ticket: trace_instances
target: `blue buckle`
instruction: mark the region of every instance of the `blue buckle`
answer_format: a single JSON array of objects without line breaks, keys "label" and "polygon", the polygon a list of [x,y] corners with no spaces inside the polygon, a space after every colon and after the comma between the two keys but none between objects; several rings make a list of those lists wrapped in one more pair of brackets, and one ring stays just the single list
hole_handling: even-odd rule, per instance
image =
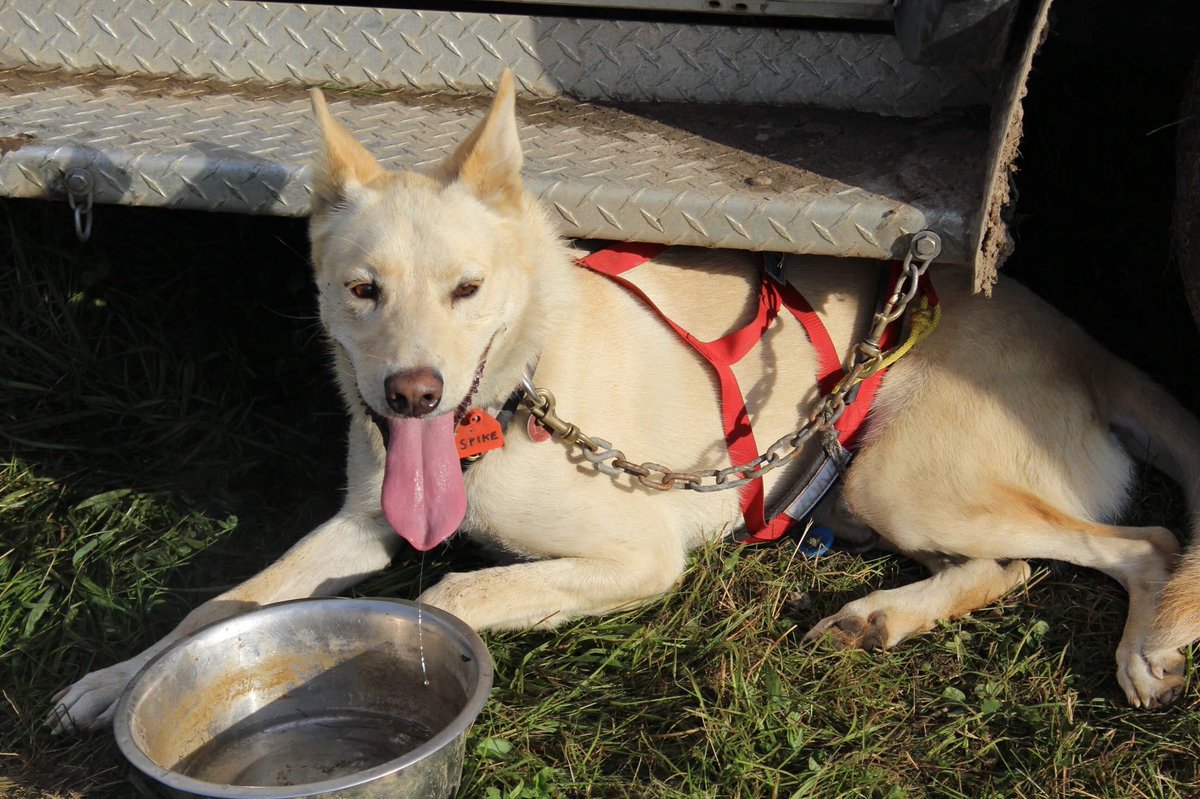
[{"label": "blue buckle", "polygon": [[815,558],[823,556],[831,550],[834,540],[834,534],[832,530],[826,527],[813,527],[804,534],[798,548],[799,552],[804,556],[810,558]]}]

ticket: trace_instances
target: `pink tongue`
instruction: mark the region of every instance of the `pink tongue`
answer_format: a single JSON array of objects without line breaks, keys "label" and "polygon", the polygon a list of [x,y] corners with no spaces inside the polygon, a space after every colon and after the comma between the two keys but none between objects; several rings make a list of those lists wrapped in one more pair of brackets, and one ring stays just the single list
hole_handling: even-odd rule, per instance
[{"label": "pink tongue", "polygon": [[453,414],[445,413],[431,419],[388,418],[389,434],[381,499],[384,515],[395,531],[420,551],[427,551],[448,538],[455,532],[465,516],[466,498],[461,469],[455,448]]}]

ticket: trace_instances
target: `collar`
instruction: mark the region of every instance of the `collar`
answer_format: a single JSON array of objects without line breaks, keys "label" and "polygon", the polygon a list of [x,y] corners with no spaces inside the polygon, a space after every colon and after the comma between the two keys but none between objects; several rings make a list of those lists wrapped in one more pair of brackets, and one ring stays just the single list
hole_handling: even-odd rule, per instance
[{"label": "collar", "polygon": [[[493,416],[499,424],[503,434],[507,434],[509,426],[522,402],[527,395],[528,387],[532,385],[529,371],[523,375],[522,383],[511,392]],[[481,458],[483,454],[478,454],[470,457],[460,459],[461,469],[465,472],[469,466]]]},{"label": "collar", "polygon": [[525,395],[525,387],[519,386],[509,395],[495,416],[500,425],[502,430],[506,433],[508,427],[511,422]]}]

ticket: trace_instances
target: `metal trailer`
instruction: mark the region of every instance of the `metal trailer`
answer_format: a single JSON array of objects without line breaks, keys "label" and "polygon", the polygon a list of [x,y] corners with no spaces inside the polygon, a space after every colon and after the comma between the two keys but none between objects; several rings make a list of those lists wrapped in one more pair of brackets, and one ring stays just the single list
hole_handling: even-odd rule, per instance
[{"label": "metal trailer", "polygon": [[1045,28],[1049,0],[595,0],[564,5],[478,2],[409,8],[208,0],[0,0],[0,195],[71,201],[80,234],[88,232],[93,202],[292,216],[309,213],[308,163],[317,139],[305,88],[324,86],[338,115],[387,166],[420,168],[440,160],[478,119],[504,66],[516,74],[528,186],[554,211],[566,236],[887,259],[904,254],[909,234],[928,227],[943,237],[943,260],[973,264],[977,289],[987,290],[1011,247],[1003,216],[1020,129],[1020,101],[1034,52]]}]

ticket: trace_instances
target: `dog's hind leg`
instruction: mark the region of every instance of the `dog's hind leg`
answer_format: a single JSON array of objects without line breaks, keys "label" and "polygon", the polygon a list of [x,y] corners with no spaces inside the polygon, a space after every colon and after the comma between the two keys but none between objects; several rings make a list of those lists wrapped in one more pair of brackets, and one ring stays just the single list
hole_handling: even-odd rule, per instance
[{"label": "dog's hind leg", "polygon": [[871,650],[891,648],[907,638],[931,629],[938,620],[956,618],[988,604],[1021,585],[1029,578],[1030,570],[1025,561],[1019,560],[1005,563],[989,559],[973,559],[947,564],[937,564],[930,558],[927,564],[935,573],[930,578],[897,588],[877,591],[849,603],[836,613],[822,620],[808,632],[807,639],[827,636],[840,647]]},{"label": "dog's hind leg", "polygon": [[[1180,545],[1170,531],[1159,527],[1120,527],[1081,520],[1059,510],[1037,496],[1022,490],[995,487],[983,494],[993,499],[984,506],[970,507],[959,515],[947,509],[955,506],[926,502],[922,509],[892,508],[899,518],[921,519],[919,534],[909,535],[885,522],[875,525],[880,534],[903,551],[916,552],[952,548],[965,557],[978,559],[1037,558],[1060,560],[1099,570],[1119,581],[1129,593],[1128,619],[1116,655],[1118,681],[1131,704],[1145,708],[1168,703],[1177,696],[1183,684],[1184,659],[1178,649],[1146,655],[1143,648],[1157,612],[1158,595],[1173,569]],[[901,590],[938,587],[937,578],[952,575],[949,569],[933,578]],[[904,594],[903,599],[919,603],[927,599],[918,589]],[[975,600],[964,595],[960,606],[967,609]],[[855,623],[844,617],[839,620],[840,630]],[[947,593],[956,587],[952,581],[946,580]]]},{"label": "dog's hind leg", "polygon": [[1149,708],[1168,704],[1176,699],[1184,687],[1186,658],[1180,649],[1154,649],[1150,643],[1163,587],[1167,585],[1170,578],[1170,567],[1177,559],[1178,543],[1168,530],[1161,528],[1143,528],[1157,540],[1164,542],[1165,546],[1156,550],[1157,555],[1102,570],[1123,584],[1129,594],[1129,606],[1125,628],[1116,655],[1118,680],[1130,703],[1136,706]]},{"label": "dog's hind leg", "polygon": [[1160,651],[1147,656],[1145,645],[1158,611],[1159,596],[1177,562],[1180,544],[1172,533],[1163,527],[1128,527],[1101,524],[1075,519],[1028,492],[997,490],[996,495],[1007,495],[1004,509],[994,511],[992,518],[979,520],[996,534],[971,538],[972,552],[1005,550],[1027,557],[1056,559],[1099,570],[1118,581],[1129,593],[1129,606],[1125,628],[1116,652],[1117,678],[1130,703],[1139,707],[1152,707],[1172,702],[1182,689],[1185,660],[1180,650]]},{"label": "dog's hind leg", "polygon": [[[1074,520],[1050,511],[1044,521],[1024,521],[1010,514],[984,523],[996,533],[985,538],[994,542],[995,546],[981,545],[983,536],[972,542],[972,550],[1016,552],[1026,557],[1056,559],[1099,570],[1121,583],[1130,596],[1124,631],[1116,652],[1117,678],[1129,701],[1134,706],[1148,708],[1166,704],[1176,699],[1184,684],[1183,672],[1185,660],[1179,649],[1147,655],[1145,645],[1157,614],[1159,594],[1168,581],[1179,551],[1178,541],[1170,531],[1160,527],[1122,527]],[[1029,496],[1030,506],[1037,507],[1040,501]],[[1039,515],[1049,509],[1038,507]]]}]

